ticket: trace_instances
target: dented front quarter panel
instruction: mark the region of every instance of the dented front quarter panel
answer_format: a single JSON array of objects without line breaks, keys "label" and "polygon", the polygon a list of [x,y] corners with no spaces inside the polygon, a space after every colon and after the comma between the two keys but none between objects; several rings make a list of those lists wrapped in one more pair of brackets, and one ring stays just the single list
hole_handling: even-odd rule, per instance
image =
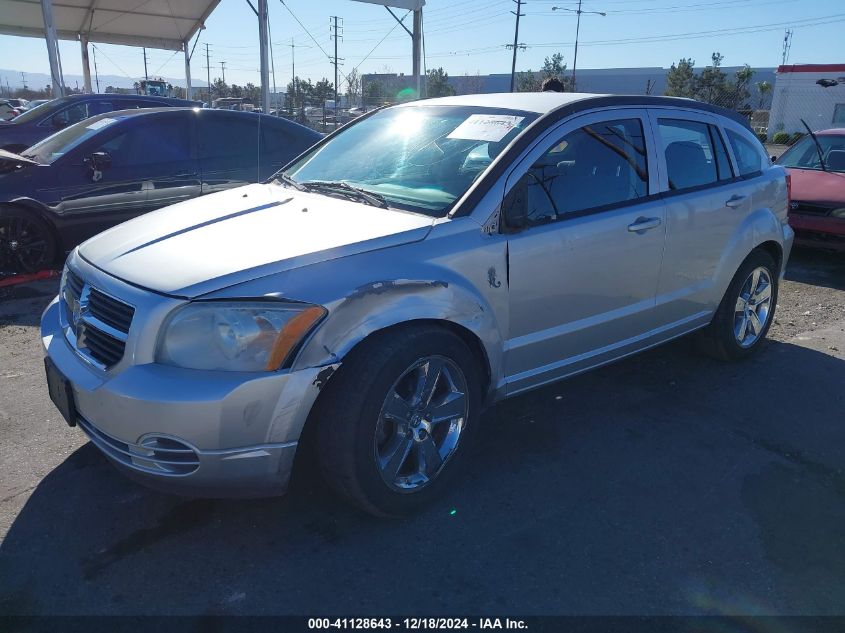
[{"label": "dented front quarter panel", "polygon": [[[237,285],[212,294],[208,298],[270,296],[312,303],[326,307],[329,313],[300,350],[291,369],[295,370],[338,364],[355,345],[373,332],[419,319],[447,321],[467,329],[481,342],[488,364],[491,394],[501,383],[503,341],[508,328],[507,283],[507,244],[503,236],[489,234],[471,217],[437,220],[428,236],[422,241],[366,252],[316,264]],[[319,387],[329,379],[325,376]]]}]

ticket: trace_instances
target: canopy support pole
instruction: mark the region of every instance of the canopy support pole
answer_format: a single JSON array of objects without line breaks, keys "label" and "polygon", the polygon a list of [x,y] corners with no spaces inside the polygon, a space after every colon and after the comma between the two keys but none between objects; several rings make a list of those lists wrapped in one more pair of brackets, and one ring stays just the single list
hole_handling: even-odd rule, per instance
[{"label": "canopy support pole", "polygon": [[412,73],[415,79],[417,98],[421,98],[422,92],[421,61],[421,37],[422,15],[422,9],[418,9],[413,12],[412,54],[413,63],[412,64]]},{"label": "canopy support pole", "polygon": [[183,47],[185,60],[186,93],[186,99],[191,100],[192,98],[191,71],[190,63],[191,59],[191,55],[188,47],[188,43],[187,41],[183,43]]},{"label": "canopy support pole", "polygon": [[268,11],[268,0],[258,0],[259,39],[260,49],[261,100],[262,113],[268,114],[270,110],[269,69],[268,56],[269,34]]},{"label": "canopy support pole", "polygon": [[87,36],[80,34],[81,55],[84,84],[84,91],[89,94],[92,93],[92,86],[90,65],[89,61],[88,42]]},{"label": "canopy support pole", "polygon": [[53,21],[52,4],[52,0],[41,0],[41,5],[45,29],[45,35],[51,72],[51,85],[53,98],[62,97],[65,95],[63,76],[55,26]]}]

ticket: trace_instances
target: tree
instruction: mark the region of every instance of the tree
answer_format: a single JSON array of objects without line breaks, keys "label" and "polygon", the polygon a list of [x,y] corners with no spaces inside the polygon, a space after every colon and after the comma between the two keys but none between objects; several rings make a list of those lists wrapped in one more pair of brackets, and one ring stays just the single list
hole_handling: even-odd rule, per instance
[{"label": "tree", "polygon": [[426,81],[426,95],[431,98],[436,97],[455,95],[455,91],[453,87],[448,84],[448,75],[441,66],[440,68],[428,70]]},{"label": "tree", "polygon": [[759,103],[758,108],[763,109],[766,103],[768,97],[771,93],[773,88],[770,82],[765,80],[756,83],[756,87],[759,95]]},{"label": "tree", "polygon": [[670,68],[667,78],[667,88],[664,94],[668,96],[684,97],[693,98],[695,93],[695,85],[694,60],[687,58],[682,58],[677,65],[673,63]]},{"label": "tree", "polygon": [[734,78],[733,94],[731,99],[727,102],[731,107],[736,108],[744,107],[746,109],[750,108],[748,101],[750,94],[749,88],[755,71],[746,63],[742,68],[736,71]]},{"label": "tree", "polygon": [[358,104],[361,93],[361,78],[357,68],[353,68],[350,73],[346,77],[346,93],[348,104],[351,107]]},{"label": "tree", "polygon": [[534,92],[540,90],[541,81],[531,69],[530,70],[518,72],[516,76],[516,92]]},{"label": "tree", "polygon": [[315,84],[314,83],[313,95],[317,102],[320,106],[324,105],[326,100],[330,99],[334,99],[334,84],[326,78],[323,78]]},{"label": "tree", "polygon": [[563,61],[563,55],[558,52],[549,57],[546,57],[541,71],[543,75],[543,79],[555,77],[562,81],[563,81],[563,75],[567,67],[567,66]]},{"label": "tree", "polygon": [[228,85],[220,78],[214,78],[212,85],[212,94],[216,96],[217,98],[230,96],[230,89]]}]

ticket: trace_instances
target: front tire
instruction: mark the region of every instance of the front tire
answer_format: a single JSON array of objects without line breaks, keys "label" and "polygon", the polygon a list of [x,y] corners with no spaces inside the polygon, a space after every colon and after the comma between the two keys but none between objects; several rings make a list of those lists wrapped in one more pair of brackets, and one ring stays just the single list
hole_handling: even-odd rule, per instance
[{"label": "front tire", "polygon": [[371,336],[352,351],[324,389],[315,408],[318,458],[324,478],[336,492],[357,507],[375,516],[401,516],[413,513],[443,493],[462,461],[476,427],[481,405],[481,383],[478,362],[460,337],[437,325],[401,327]]},{"label": "front tire", "polygon": [[54,265],[57,255],[57,243],[54,233],[46,222],[36,215],[28,211],[4,205],[0,210],[0,271],[23,273],[36,272]]},{"label": "front tire", "polygon": [[757,249],[750,254],[741,265],[731,282],[710,325],[699,334],[699,346],[703,352],[720,360],[733,361],[747,358],[761,348],[774,317],[779,289],[779,277],[775,260],[765,250]]}]

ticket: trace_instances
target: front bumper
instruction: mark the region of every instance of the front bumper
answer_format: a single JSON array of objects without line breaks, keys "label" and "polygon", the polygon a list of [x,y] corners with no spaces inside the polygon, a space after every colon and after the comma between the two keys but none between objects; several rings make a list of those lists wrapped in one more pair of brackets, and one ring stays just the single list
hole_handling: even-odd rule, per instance
[{"label": "front bumper", "polygon": [[796,233],[796,244],[808,246],[815,246],[840,250],[845,250],[845,219],[841,218],[821,216],[814,216],[805,214],[789,213],[789,224]]},{"label": "front bumper", "polygon": [[44,312],[41,325],[42,343],[46,354],[71,384],[78,425],[98,448],[123,472],[149,486],[168,491],[197,496],[220,497],[270,496],[283,493],[287,487],[300,434],[329,369],[322,367],[291,372],[249,373],[189,370],[155,364],[123,364],[117,371],[103,371],[84,361],[68,342],[63,333],[59,315],[60,305],[57,297]]}]

